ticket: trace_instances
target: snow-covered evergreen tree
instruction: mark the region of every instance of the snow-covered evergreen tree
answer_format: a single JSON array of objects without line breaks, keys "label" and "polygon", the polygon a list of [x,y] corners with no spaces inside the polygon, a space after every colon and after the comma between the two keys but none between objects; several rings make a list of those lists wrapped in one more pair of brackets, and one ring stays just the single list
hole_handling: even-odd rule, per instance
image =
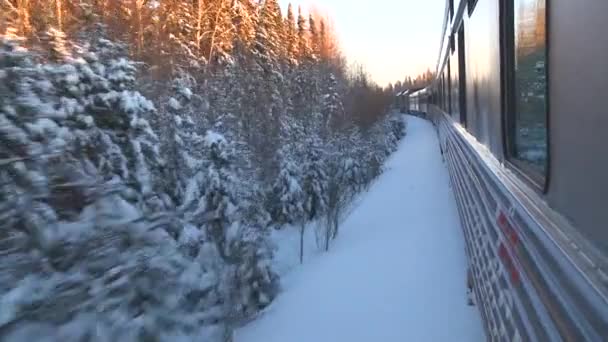
[{"label": "snow-covered evergreen tree", "polygon": [[171,137],[167,143],[167,171],[171,179],[170,183],[174,188],[173,197],[181,210],[187,213],[197,204],[204,190],[203,185],[205,177],[205,160],[203,154],[204,136],[198,133],[201,129],[197,128],[193,117],[194,111],[191,104],[194,96],[191,89],[194,84],[193,79],[186,74],[176,79],[173,86],[173,96],[169,97],[166,105],[169,116],[168,124]]},{"label": "snow-covered evergreen tree", "polygon": [[[52,341],[77,340],[90,336],[103,340],[139,340],[149,336],[162,339],[169,338],[171,334],[204,329],[206,319],[223,297],[208,291],[218,283],[209,276],[212,269],[196,266],[197,274],[188,275],[194,263],[179,252],[175,241],[161,228],[166,225],[152,217],[144,218],[139,210],[119,196],[126,184],[115,179],[104,179],[103,163],[94,163],[110,153],[120,154],[120,150],[107,152],[95,143],[106,132],[95,126],[95,119],[83,113],[88,109],[87,95],[95,81],[105,83],[102,79],[91,79],[94,75],[86,63],[37,67],[26,52],[12,43],[3,41],[0,50],[0,75],[10,77],[3,80],[0,136],[2,140],[0,176],[3,188],[3,222],[0,247],[4,256],[13,261],[0,268],[0,277],[3,285],[0,289],[2,340],[13,341],[46,339]],[[190,293],[206,293],[197,310],[189,311],[183,305],[197,303]],[[137,170],[137,163],[124,162],[123,167]],[[207,254],[203,260],[208,264],[215,260]],[[117,148],[117,144],[106,143],[100,146]],[[215,322],[224,316],[216,316],[207,322]]]},{"label": "snow-covered evergreen tree", "polygon": [[338,92],[338,86],[336,78],[331,72],[326,78],[324,86],[324,90],[322,108],[323,115],[327,129],[337,129],[341,125],[345,123],[344,108],[341,96]]},{"label": "snow-covered evergreen tree", "polygon": [[347,152],[344,159],[344,179],[353,193],[357,193],[363,190],[363,188],[366,184],[366,168],[364,167],[365,143],[359,129],[355,126],[346,131],[341,139],[342,143],[346,148]]},{"label": "snow-covered evergreen tree", "polygon": [[85,115],[84,120],[91,126],[90,139],[86,147],[95,152],[88,155],[88,159],[100,172],[104,180],[116,178],[131,189],[131,193],[144,198],[143,204],[151,209],[161,209],[166,205],[164,192],[159,188],[164,163],[159,152],[159,138],[152,129],[148,120],[156,111],[154,104],[135,89],[136,69],[135,63],[124,57],[122,52],[125,47],[100,37],[92,46],[90,51],[84,50],[82,56],[73,63],[56,68],[54,79],[67,95],[66,101],[72,100],[81,107]]},{"label": "snow-covered evergreen tree", "polygon": [[301,7],[298,7],[297,30],[298,28],[298,53],[300,57],[305,60],[311,58],[312,54],[312,50],[310,45],[310,41],[309,30],[306,21],[307,21],[302,11]]},{"label": "snow-covered evergreen tree", "polygon": [[256,31],[256,24],[258,11],[255,3],[251,0],[236,0],[233,7],[234,19],[234,26],[236,27],[237,35],[236,34],[237,40],[244,48],[249,48],[255,39]]},{"label": "snow-covered evergreen tree", "polygon": [[279,174],[273,187],[272,201],[271,205],[274,206],[273,211],[273,217],[275,222],[280,225],[289,224],[297,225],[306,221],[305,204],[305,195],[300,183],[301,175],[299,175],[293,161],[286,158],[281,161]]},{"label": "snow-covered evergreen tree", "polygon": [[286,56],[286,50],[283,41],[285,35],[284,24],[280,8],[277,0],[264,0],[262,6],[261,5],[256,34],[256,44],[254,50],[256,53],[264,58],[264,62],[269,63],[273,63]]},{"label": "snow-covered evergreen tree", "polygon": [[278,285],[276,275],[271,271],[269,261],[271,254],[265,243],[260,227],[247,226],[242,219],[242,205],[236,195],[237,174],[232,165],[230,145],[223,136],[210,130],[205,137],[205,145],[209,153],[210,166],[208,170],[206,190],[197,215],[202,219],[205,232],[216,245],[221,256],[226,261],[227,287],[231,293],[228,311],[233,318],[241,318],[249,316],[269,304],[276,294]]},{"label": "snow-covered evergreen tree", "polygon": [[297,61],[298,56],[299,52],[298,32],[296,21],[291,3],[290,3],[287,10],[287,15],[285,21],[285,31],[287,51],[288,57],[293,61]]},{"label": "snow-covered evergreen tree", "polygon": [[321,216],[326,208],[327,204],[326,193],[327,195],[327,175],[325,169],[326,156],[323,141],[317,136],[311,134],[306,137],[304,157],[302,168],[302,185],[305,195],[305,208],[309,221]]}]

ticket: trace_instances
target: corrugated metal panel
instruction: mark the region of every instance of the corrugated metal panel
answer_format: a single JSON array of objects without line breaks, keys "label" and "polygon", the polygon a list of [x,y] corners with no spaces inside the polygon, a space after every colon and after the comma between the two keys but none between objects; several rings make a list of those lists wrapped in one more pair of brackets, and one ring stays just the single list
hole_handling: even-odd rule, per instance
[{"label": "corrugated metal panel", "polygon": [[448,115],[433,107],[431,117],[437,126],[443,154],[449,169],[453,188],[457,199],[465,237],[479,308],[485,321],[488,338],[493,341],[600,341],[608,335],[608,284],[602,281],[601,273],[604,269],[598,260],[593,260],[595,268],[589,266],[592,255],[583,255],[568,243],[560,233],[567,223],[548,207],[536,194],[500,164],[486,147],[479,143]]}]

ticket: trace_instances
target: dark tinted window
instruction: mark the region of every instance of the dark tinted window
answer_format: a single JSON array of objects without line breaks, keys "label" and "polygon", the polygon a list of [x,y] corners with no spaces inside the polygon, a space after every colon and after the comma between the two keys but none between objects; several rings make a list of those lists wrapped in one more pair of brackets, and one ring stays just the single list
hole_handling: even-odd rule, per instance
[{"label": "dark tinted window", "polygon": [[509,154],[511,158],[521,163],[525,168],[538,175],[544,176],[547,165],[547,105],[546,28],[545,24],[546,12],[545,0],[513,0],[513,7],[508,9],[513,18],[511,43],[509,48],[510,58],[510,90],[509,103],[507,110],[509,149]]},{"label": "dark tinted window", "polygon": [[452,115],[451,100],[451,91],[452,89],[451,80],[450,59],[448,59],[446,69],[446,77],[445,75],[446,83],[446,102],[447,100],[446,106],[446,110],[448,114]]},{"label": "dark tinted window", "polygon": [[446,108],[446,96],[445,85],[446,87],[445,78],[445,72],[443,72],[441,78],[441,107],[445,112]]},{"label": "dark tinted window", "polygon": [[454,35],[453,33],[450,37],[450,46],[451,52],[452,54],[455,50],[455,40]]},{"label": "dark tinted window", "polygon": [[465,46],[464,27],[462,24],[458,32],[458,54],[459,76],[459,101],[460,117],[460,121],[462,125],[466,126],[466,65]]}]

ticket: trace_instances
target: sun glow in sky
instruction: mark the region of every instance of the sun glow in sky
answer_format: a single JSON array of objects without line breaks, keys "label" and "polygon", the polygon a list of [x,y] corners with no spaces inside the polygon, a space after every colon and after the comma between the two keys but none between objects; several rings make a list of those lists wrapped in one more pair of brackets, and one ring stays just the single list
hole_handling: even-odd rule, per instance
[{"label": "sun glow in sky", "polygon": [[332,17],[341,42],[344,53],[350,62],[357,62],[364,65],[375,81],[382,86],[402,80],[407,76],[414,77],[429,68],[434,69],[438,52],[445,4],[444,0],[375,0],[371,1],[353,0],[280,0],[281,7],[285,10],[290,2],[295,6],[301,5],[305,10],[313,6],[327,13]]}]

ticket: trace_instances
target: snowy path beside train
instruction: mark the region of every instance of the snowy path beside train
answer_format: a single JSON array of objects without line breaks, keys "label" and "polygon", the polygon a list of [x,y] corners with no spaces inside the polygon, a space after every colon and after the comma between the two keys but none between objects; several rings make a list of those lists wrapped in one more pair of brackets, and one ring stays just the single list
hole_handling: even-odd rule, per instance
[{"label": "snowy path beside train", "polygon": [[330,252],[313,259],[283,279],[284,291],[260,318],[236,332],[236,342],[279,342],[440,341],[481,341],[485,339],[477,307],[467,306],[466,287],[466,259],[455,201],[451,192],[447,170],[442,162],[436,134],[430,123],[414,117],[407,117],[408,132],[399,149],[388,162],[388,169],[341,227],[341,233]]}]

